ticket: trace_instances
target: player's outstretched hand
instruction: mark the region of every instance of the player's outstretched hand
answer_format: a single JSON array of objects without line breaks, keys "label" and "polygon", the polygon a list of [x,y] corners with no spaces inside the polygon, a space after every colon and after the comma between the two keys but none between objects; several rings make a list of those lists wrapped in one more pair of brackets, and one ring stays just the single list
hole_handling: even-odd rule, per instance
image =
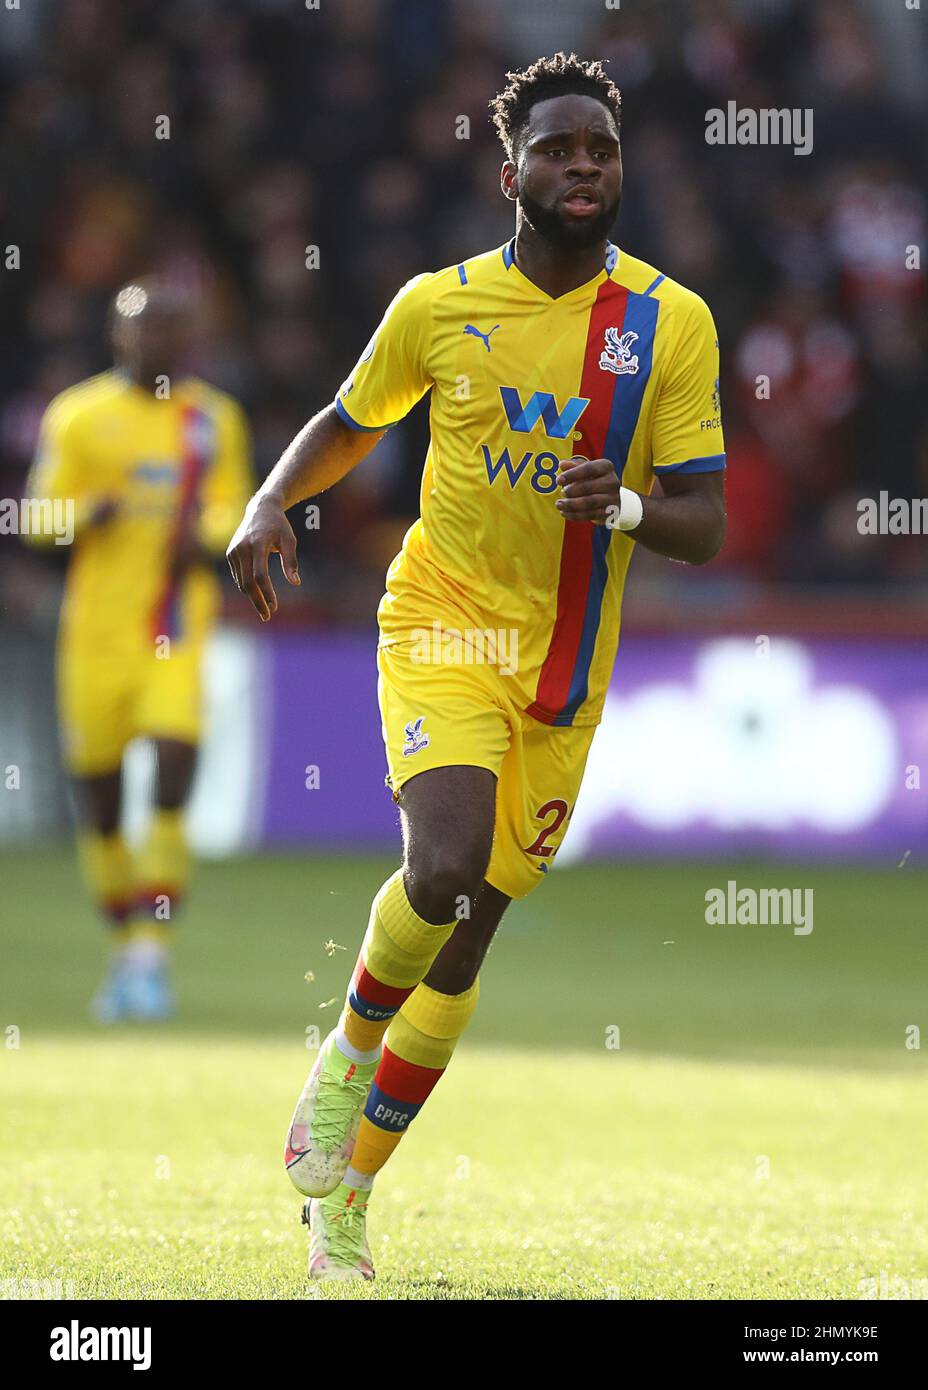
[{"label": "player's outstretched hand", "polygon": [[289,583],[296,586],[301,583],[297,564],[295,535],[280,504],[271,497],[252,498],[225,554],[238,589],[251,600],[262,621],[268,621],[278,607],[277,597],[269,575],[269,558],[274,553],[280,554],[283,573]]},{"label": "player's outstretched hand", "polygon": [[561,493],[555,505],[565,520],[605,524],[610,516],[617,516],[620,503],[620,483],[613,464],[609,459],[579,460],[568,459],[563,462],[557,477]]}]

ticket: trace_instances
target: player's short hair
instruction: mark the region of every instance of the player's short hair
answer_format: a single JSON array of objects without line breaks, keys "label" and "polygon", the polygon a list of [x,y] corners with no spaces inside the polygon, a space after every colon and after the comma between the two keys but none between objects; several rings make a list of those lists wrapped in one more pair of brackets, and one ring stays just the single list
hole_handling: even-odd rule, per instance
[{"label": "player's short hair", "polygon": [[583,61],[574,53],[569,54],[559,51],[551,57],[540,58],[525,69],[507,72],[507,86],[489,103],[492,121],[508,156],[512,159],[528,120],[531,109],[537,102],[559,96],[576,94],[591,96],[600,101],[612,115],[619,129],[621,122],[621,93],[610,78],[599,60]]}]

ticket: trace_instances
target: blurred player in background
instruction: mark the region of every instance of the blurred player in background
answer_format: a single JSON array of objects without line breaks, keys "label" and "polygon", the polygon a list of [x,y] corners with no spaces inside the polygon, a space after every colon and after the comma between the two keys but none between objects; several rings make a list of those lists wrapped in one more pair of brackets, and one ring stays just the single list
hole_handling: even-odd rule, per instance
[{"label": "blurred player in background", "polygon": [[[675,560],[704,564],[720,550],[725,527],[717,339],[711,313],[698,296],[607,240],[621,199],[620,95],[600,65],[559,54],[514,75],[492,108],[505,153],[502,193],[516,206],[516,234],[509,243],[439,272],[417,276],[400,291],[335,401],[303,429],[250,505],[229,552],[234,576],[266,621],[277,607],[267,557],[279,551],[287,579],[297,582],[294,536],[284,510],[338,481],[431,388],[431,441],[422,484],[422,512],[390,568],[379,614],[379,694],[390,784],[402,816],[405,862],[377,894],[339,1025],[325,1041],[295,1111],[286,1149],[287,1169],[307,1202],[311,1277],[374,1277],[364,1218],[376,1177],[445,1070],[477,1003],[478,971],[510,899],[523,898],[541,882],[566,833],[615,661],[622,593],[634,541]],[[542,1124],[551,1104],[569,1114],[569,1101],[547,1101],[536,1110]],[[452,640],[435,654],[430,642],[436,626]],[[495,634],[506,649],[488,653],[482,642]]]},{"label": "blurred player in background", "polygon": [[[189,856],[182,820],[201,732],[201,677],[204,646],[217,615],[219,588],[210,564],[223,552],[251,489],[250,443],[243,411],[233,399],[182,371],[191,325],[190,296],[161,281],[142,281],[122,288],[113,301],[109,323],[115,367],[61,393],[45,411],[29,496],[73,506],[74,539],[60,624],[58,655],[59,713],[65,759],[76,789],[81,858],[91,893],[112,930],[113,959],[93,1008],[102,1022],[127,1017],[161,1019],[175,1006],[167,962],[169,933],[188,882]],[[121,771],[126,745],[139,736],[155,741],[157,777],[148,838],[132,855],[121,830]]]}]

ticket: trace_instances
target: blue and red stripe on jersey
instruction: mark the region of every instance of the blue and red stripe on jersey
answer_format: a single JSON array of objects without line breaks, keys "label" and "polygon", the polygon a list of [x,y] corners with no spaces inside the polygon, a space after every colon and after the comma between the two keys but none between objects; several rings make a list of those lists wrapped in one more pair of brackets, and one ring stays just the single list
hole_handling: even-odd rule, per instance
[{"label": "blue and red stripe on jersey", "polygon": [[[190,526],[195,523],[196,510],[201,482],[215,449],[215,426],[209,415],[200,407],[188,403],[181,408],[180,427],[181,439],[179,496],[173,533],[171,557],[184,538]],[[153,633],[155,638],[166,636],[174,638],[180,635],[180,602],[183,577],[171,574],[153,615]]]},{"label": "blue and red stripe on jersey", "polygon": [[365,1117],[376,1127],[393,1132],[404,1132],[418,1113],[446,1068],[431,1068],[408,1062],[398,1056],[385,1045],[381,1059],[365,1105]]},{"label": "blue and red stripe on jersey", "polygon": [[359,964],[352,979],[348,994],[348,1003],[352,1010],[360,1016],[370,1021],[390,1019],[397,1013],[416,986],[404,987],[391,987],[381,982],[367,970],[365,965]]},{"label": "blue and red stripe on jersey", "polygon": [[[609,281],[602,284],[591,309],[579,394],[591,401],[580,421],[577,454],[611,460],[621,481],[652,366],[654,341],[660,302]],[[608,553],[613,531],[604,526],[568,521],[564,523],[555,620],[548,650],[540,672],[534,700],[526,712],[546,725],[571,726],[575,714],[587,697],[589,675],[600,624],[602,602],[609,576]],[[633,349],[638,358],[638,372],[616,375],[600,368],[599,361],[608,327],[638,334]]]}]

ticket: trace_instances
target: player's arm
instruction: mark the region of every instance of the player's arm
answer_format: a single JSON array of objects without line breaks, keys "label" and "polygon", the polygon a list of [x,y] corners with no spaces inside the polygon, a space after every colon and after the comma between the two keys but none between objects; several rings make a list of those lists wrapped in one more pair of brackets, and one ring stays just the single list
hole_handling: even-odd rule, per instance
[{"label": "player's arm", "polygon": [[391,425],[403,418],[431,385],[427,362],[430,332],[429,274],[410,280],[393,300],[380,325],[334,402],[314,417],[295,438],[248,506],[226,554],[238,588],[250,598],[263,622],[277,610],[277,597],[267,569],[270,555],[280,553],[283,573],[290,584],[299,584],[295,536],[284,512],[290,507],[331,487],[362,461]]},{"label": "player's arm", "polygon": [[557,505],[566,520],[605,524],[631,533],[635,540],[658,554],[693,564],[705,564],[719,552],[725,537],[724,471],[725,457],[718,394],[719,360],[715,326],[706,304],[692,295],[670,330],[669,360],[658,385],[651,430],[651,467],[662,488],[659,495],[641,494],[622,487],[612,462],[604,459],[564,464],[559,476],[562,486]]},{"label": "player's arm", "polygon": [[630,530],[634,539],[648,549],[672,559],[698,565],[709,562],[722,548],[726,526],[723,470],[701,473],[670,473],[660,478],[663,496],[643,496],[635,493],[637,504],[628,497],[629,490],[621,488],[613,465],[609,460],[599,459],[572,465],[569,460],[560,474],[563,498],[555,503],[567,520],[592,522],[622,529],[622,521],[633,520],[640,505],[642,518]]},{"label": "player's arm", "polygon": [[291,585],[299,585],[295,535],[285,513],[290,507],[332,486],[351,471],[381,439],[383,431],[361,431],[352,429],[339,418],[334,402],[316,415],[294,439],[249,504],[227,550],[227,558],[238,589],[250,599],[262,620],[267,621],[277,609],[277,598],[269,573],[269,557],[279,553],[284,576]]},{"label": "player's arm", "polygon": [[94,526],[105,524],[118,510],[118,501],[92,488],[92,470],[82,442],[79,416],[67,401],[55,400],[47,408],[41,424],[38,447],[26,484],[26,495],[38,504],[35,509],[36,524],[23,532],[23,539],[33,546],[45,547],[61,542],[59,533],[47,524],[49,519],[48,504],[62,503],[69,511],[68,531],[74,538]]}]

